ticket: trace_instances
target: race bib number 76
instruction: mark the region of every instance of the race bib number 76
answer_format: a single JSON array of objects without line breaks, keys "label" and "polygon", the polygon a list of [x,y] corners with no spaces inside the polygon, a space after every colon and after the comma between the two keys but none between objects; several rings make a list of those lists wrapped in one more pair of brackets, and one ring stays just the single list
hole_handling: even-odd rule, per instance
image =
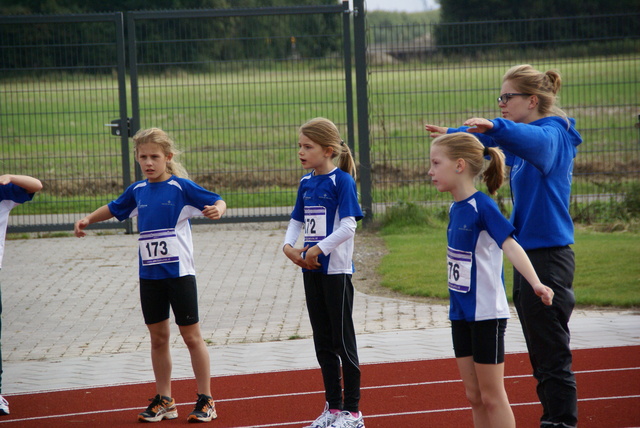
[{"label": "race bib number 76", "polygon": [[472,263],[472,252],[458,250],[448,247],[447,250],[448,284],[449,289],[458,292],[465,293],[470,292]]}]

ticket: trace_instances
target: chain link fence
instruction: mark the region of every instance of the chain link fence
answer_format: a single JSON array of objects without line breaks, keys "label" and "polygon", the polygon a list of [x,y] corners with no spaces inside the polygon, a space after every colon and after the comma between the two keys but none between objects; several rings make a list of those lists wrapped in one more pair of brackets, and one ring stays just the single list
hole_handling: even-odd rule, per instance
[{"label": "chain link fence", "polygon": [[[541,71],[555,69],[561,72],[563,84],[559,94],[559,105],[570,117],[574,117],[584,141],[579,147],[574,170],[572,198],[573,210],[582,210],[597,201],[621,200],[627,192],[639,192],[640,166],[640,15],[636,14],[445,24],[398,26],[378,26],[369,28],[369,86],[371,162],[374,209],[379,214],[387,205],[406,202],[427,203],[449,201],[448,195],[438,193],[428,178],[430,139],[424,129],[425,123],[458,128],[467,119],[473,117],[495,118],[501,116],[496,100],[499,94],[503,74],[513,65],[530,64]],[[508,206],[511,202],[508,184],[499,192],[499,198]]]}]

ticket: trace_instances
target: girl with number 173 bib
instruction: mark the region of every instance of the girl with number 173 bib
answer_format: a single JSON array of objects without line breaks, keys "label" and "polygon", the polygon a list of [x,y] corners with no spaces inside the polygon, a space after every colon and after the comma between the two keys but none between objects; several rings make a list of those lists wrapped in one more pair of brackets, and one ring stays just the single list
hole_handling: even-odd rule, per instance
[{"label": "girl with number 173 bib", "polygon": [[173,142],[163,130],[154,128],[138,131],[133,138],[135,146],[135,157],[147,179],[131,184],[118,199],[107,204],[75,223],[75,236],[85,237],[85,228],[90,224],[115,217],[121,221],[134,216],[138,216],[140,293],[143,316],[151,336],[151,358],[156,384],[156,395],[146,410],[138,415],[139,422],[156,422],[165,419],[175,419],[178,415],[175,401],[171,396],[171,367],[169,310],[172,309],[181,334],[189,351],[198,389],[198,397],[194,411],[188,415],[188,422],[207,422],[217,417],[214,402],[211,396],[209,354],[200,330],[190,217],[203,215],[213,220],[219,219],[226,212],[226,204],[219,195],[204,189],[188,179],[186,171],[176,159],[178,154]]}]

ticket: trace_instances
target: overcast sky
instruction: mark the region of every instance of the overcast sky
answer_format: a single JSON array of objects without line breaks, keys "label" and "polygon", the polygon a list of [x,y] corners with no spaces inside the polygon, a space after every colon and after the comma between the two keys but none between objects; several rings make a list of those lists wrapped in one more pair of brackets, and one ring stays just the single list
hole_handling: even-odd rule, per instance
[{"label": "overcast sky", "polygon": [[366,9],[370,11],[375,10],[410,12],[420,12],[439,8],[439,5],[433,0],[365,0],[366,5]]}]

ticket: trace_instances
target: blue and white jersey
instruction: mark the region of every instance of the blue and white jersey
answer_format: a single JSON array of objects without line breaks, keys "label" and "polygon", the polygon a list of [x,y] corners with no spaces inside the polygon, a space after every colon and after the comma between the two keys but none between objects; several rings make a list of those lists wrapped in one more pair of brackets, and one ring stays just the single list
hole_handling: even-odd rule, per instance
[{"label": "blue and white jersey", "polygon": [[[363,214],[358,202],[356,184],[352,176],[338,168],[336,168],[326,175],[316,175],[312,172],[303,176],[300,181],[296,202],[290,218],[304,223],[304,244],[311,246],[316,245],[335,231],[339,226],[341,217],[355,217],[356,221],[363,219]],[[318,258],[321,268],[313,271],[329,274],[350,274],[354,272],[352,258],[354,243],[354,238],[352,237],[337,247],[326,256],[322,252]]]},{"label": "blue and white jersey", "polygon": [[120,221],[130,217],[138,216],[139,242],[139,277],[145,279],[161,279],[182,277],[188,275],[195,275],[190,217],[201,216],[205,205],[213,205],[216,201],[221,200],[220,196],[201,187],[190,180],[173,176],[166,181],[154,183],[147,180],[134,183],[116,200],[109,203],[108,207],[112,214]]},{"label": "blue and white jersey", "polygon": [[507,238],[513,234],[514,228],[499,210],[496,203],[487,195],[481,192],[477,192],[468,198],[452,204],[450,208],[450,219],[447,232],[448,244],[447,258],[448,266],[448,279],[450,299],[449,320],[479,321],[493,319],[505,319],[510,317],[503,275],[503,258],[502,245]]},{"label": "blue and white jersey", "polygon": [[34,193],[29,193],[23,188],[12,183],[8,183],[7,185],[0,185],[0,269],[2,266],[2,260],[3,258],[6,233],[10,211],[16,206],[22,203],[32,200]]}]

